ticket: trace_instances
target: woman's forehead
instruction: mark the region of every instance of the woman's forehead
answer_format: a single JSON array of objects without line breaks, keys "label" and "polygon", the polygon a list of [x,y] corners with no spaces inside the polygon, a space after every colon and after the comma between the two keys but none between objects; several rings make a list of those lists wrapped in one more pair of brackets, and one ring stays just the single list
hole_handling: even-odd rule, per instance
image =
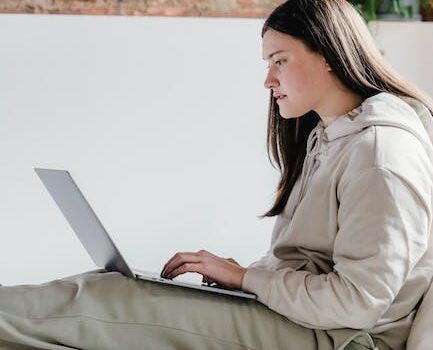
[{"label": "woman's forehead", "polygon": [[266,31],[263,37],[262,45],[263,59],[267,61],[272,58],[273,55],[280,53],[297,51],[303,49],[303,44],[301,40],[295,38],[287,34],[282,33],[272,29]]}]

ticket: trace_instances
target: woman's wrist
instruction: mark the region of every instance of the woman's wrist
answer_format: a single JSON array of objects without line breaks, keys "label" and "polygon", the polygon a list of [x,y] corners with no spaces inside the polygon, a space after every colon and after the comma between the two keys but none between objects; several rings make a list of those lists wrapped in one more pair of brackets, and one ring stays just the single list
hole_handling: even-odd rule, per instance
[{"label": "woman's wrist", "polygon": [[243,280],[245,275],[247,271],[247,268],[246,268],[239,266],[238,278],[237,279],[236,288],[240,290],[242,289]]}]

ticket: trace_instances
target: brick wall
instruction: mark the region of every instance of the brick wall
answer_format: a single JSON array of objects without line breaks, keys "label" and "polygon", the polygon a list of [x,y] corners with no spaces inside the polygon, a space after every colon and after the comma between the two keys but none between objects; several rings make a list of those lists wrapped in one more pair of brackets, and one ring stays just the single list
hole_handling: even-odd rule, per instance
[{"label": "brick wall", "polygon": [[278,0],[0,0],[0,13],[33,13],[66,14],[109,15],[179,16],[198,16],[221,17],[239,17],[262,18],[267,16],[271,10],[284,1]]}]

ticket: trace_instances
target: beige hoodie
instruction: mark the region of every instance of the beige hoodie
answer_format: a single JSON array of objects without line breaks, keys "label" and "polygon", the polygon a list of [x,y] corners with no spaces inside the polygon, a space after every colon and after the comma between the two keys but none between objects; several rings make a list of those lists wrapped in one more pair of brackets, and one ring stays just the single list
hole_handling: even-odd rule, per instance
[{"label": "beige hoodie", "polygon": [[307,327],[326,330],[344,328],[362,329],[381,339],[393,349],[403,349],[417,305],[433,276],[433,242],[428,244],[432,227],[433,193],[433,119],[425,106],[415,100],[386,93],[380,93],[367,99],[358,107],[325,127],[320,121],[309,135],[302,173],[293,189],[283,212],[278,216],[272,233],[271,248],[263,258],[249,266],[243,280],[242,289],[257,294],[259,301],[293,321]]}]

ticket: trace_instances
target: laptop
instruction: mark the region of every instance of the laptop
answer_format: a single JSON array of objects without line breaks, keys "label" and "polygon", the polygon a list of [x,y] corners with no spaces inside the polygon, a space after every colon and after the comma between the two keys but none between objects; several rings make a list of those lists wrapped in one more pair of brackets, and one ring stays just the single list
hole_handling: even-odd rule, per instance
[{"label": "laptop", "polygon": [[250,299],[257,299],[256,295],[239,290],[224,289],[224,287],[190,282],[177,281],[163,278],[157,273],[134,269],[130,268],[91,207],[78,187],[68,171],[63,170],[35,168],[35,171],[63,214],[77,236],[97,267],[105,269],[107,271],[116,271],[121,273],[126,276],[134,279],[143,280],[189,288],[197,289],[209,292]]}]

